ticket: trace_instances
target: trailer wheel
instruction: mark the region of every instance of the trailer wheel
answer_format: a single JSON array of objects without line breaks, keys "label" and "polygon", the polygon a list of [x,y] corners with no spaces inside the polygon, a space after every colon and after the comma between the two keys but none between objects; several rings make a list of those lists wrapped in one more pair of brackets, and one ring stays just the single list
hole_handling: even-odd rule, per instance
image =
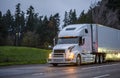
[{"label": "trailer wheel", "polygon": [[99,58],[99,63],[103,63],[103,55],[100,55]]},{"label": "trailer wheel", "polygon": [[105,59],[106,55],[105,53],[103,56],[103,63],[107,62],[106,61],[106,57]]},{"label": "trailer wheel", "polygon": [[79,54],[76,58],[76,65],[79,66],[81,65],[81,58]]},{"label": "trailer wheel", "polygon": [[54,66],[58,66],[58,64],[56,63],[51,64]]},{"label": "trailer wheel", "polygon": [[96,55],[95,58],[95,63],[99,63],[99,55]]}]

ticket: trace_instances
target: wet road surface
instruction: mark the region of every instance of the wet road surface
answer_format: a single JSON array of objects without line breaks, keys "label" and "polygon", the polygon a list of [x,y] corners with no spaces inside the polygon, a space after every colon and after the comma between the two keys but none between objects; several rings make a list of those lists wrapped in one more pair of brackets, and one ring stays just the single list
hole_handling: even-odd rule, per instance
[{"label": "wet road surface", "polygon": [[67,65],[60,65],[56,67],[54,67],[51,65],[47,64],[39,65],[40,64],[34,65],[24,65],[10,66],[0,67],[0,78],[120,78],[120,62],[108,62],[110,63],[96,64],[88,64],[79,66]]}]

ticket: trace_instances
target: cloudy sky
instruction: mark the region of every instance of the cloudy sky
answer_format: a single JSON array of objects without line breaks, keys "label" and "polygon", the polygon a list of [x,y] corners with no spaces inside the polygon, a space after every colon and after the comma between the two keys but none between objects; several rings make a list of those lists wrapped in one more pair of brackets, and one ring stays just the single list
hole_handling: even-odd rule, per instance
[{"label": "cloudy sky", "polygon": [[55,13],[59,13],[61,18],[62,18],[63,20],[65,11],[69,11],[71,9],[76,9],[77,15],[80,15],[81,11],[85,10],[86,11],[88,10],[90,5],[96,2],[101,1],[99,0],[0,0],[0,12],[1,10],[3,14],[6,13],[6,12],[9,8],[14,15],[15,9],[16,4],[20,3],[21,5],[21,11],[22,9],[25,13],[26,11],[29,7],[31,4],[34,8],[36,13],[39,13],[39,16],[43,15],[44,17],[45,15],[50,16],[52,14],[54,15]]}]

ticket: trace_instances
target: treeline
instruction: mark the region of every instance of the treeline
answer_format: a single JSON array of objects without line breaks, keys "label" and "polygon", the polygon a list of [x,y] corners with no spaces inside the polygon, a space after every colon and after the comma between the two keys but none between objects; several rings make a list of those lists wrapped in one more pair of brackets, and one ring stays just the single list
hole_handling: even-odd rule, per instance
[{"label": "treeline", "polygon": [[100,24],[114,28],[119,29],[120,29],[120,0],[102,0],[96,3],[92,4],[91,5],[87,12],[84,12],[84,10],[81,12],[79,17],[77,19],[76,14],[74,9],[74,11],[70,10],[70,12],[65,12],[64,24],[63,27],[70,24],[74,24],[89,23],[93,23]]},{"label": "treeline", "polygon": [[33,6],[31,6],[28,8],[26,13],[22,11],[20,7],[21,5],[19,2],[16,6],[16,10],[14,15],[12,15],[10,10],[7,11],[6,14],[2,14],[2,12],[0,12],[0,45],[5,45],[22,46],[39,47],[47,47],[48,45],[52,45],[53,41],[53,38],[58,35],[57,34],[59,29],[60,19],[59,13],[54,14],[49,17],[45,16],[39,16],[39,15],[37,12],[36,14]]},{"label": "treeline", "polygon": [[[6,14],[2,14],[2,12],[0,12],[0,45],[4,45],[17,46],[21,46],[38,47],[47,48],[49,45],[53,45],[53,40],[57,35],[59,31],[60,23],[60,18],[59,13],[54,14],[49,17],[45,16],[39,16],[39,15],[37,12],[36,14],[33,6],[31,6],[28,8],[26,13],[22,11],[20,7],[21,5],[19,2],[16,6],[15,14],[13,15],[12,15],[10,10],[7,11]],[[75,8],[73,11],[72,8],[69,12],[65,12],[64,21],[63,19],[64,25],[63,23],[62,28],[66,26],[71,24],[86,23],[90,23],[89,15],[87,15],[86,19],[85,16],[84,11],[81,13],[79,17],[77,17]]]},{"label": "treeline", "polygon": [[59,31],[59,27],[61,27],[63,28],[68,25],[73,24],[91,23],[95,23],[104,25],[119,29],[120,29],[120,1],[118,0],[103,0],[91,5],[87,12],[82,11],[79,16],[76,14],[76,10],[74,9],[73,11],[72,8],[69,12],[65,11],[63,22],[63,25],[60,26],[60,17],[59,13],[57,13],[48,17],[49,16],[39,16],[39,14],[35,12],[34,8],[35,7],[31,6],[27,9],[26,13],[22,11],[20,7],[21,5],[19,2],[16,6],[15,14],[13,15],[12,15],[10,10],[9,10],[4,14],[3,15],[1,11],[0,14],[0,45],[5,45],[22,46],[38,47],[47,48],[49,44],[50,45],[53,45],[53,40],[57,35]]},{"label": "treeline", "polygon": [[93,21],[96,23],[102,24],[108,26],[112,27],[113,28],[120,29],[120,0],[103,0],[99,2],[98,1],[97,5],[96,5],[91,9],[92,11]]},{"label": "treeline", "polygon": [[[76,12],[76,10],[71,10],[68,12],[65,11],[64,21],[63,19],[64,24],[63,27],[64,27],[71,24],[76,24],[89,23],[94,23],[92,21],[91,12],[85,13],[84,10],[80,13],[79,17],[77,17]],[[90,9],[89,8],[89,10],[90,10]]]},{"label": "treeline", "polygon": [[65,12],[64,25],[62,26],[65,26],[70,24],[74,24],[89,23],[93,23],[100,24],[114,28],[119,29],[120,29],[120,0],[101,0],[103,1],[99,1],[98,3],[91,4],[91,5],[87,12],[84,12],[84,10],[81,12],[79,17],[77,19],[75,11],[71,12],[73,11],[71,9],[70,12]]}]

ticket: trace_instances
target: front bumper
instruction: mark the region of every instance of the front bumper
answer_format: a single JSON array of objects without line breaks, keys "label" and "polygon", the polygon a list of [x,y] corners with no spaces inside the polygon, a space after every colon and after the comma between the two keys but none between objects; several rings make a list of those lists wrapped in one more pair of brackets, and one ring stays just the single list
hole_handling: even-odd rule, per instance
[{"label": "front bumper", "polygon": [[61,58],[51,58],[53,59],[48,59],[48,63],[53,64],[51,63],[63,64],[76,63],[75,59],[71,59]]}]

